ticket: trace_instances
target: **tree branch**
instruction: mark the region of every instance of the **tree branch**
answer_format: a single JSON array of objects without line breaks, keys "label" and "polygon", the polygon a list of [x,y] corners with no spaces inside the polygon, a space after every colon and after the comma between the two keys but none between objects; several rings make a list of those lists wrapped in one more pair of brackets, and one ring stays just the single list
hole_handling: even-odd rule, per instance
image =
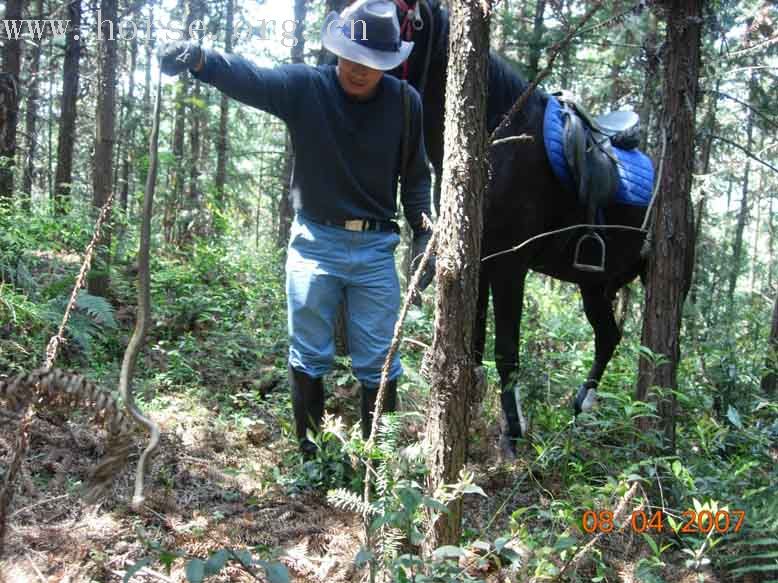
[{"label": "tree branch", "polygon": [[714,134],[708,134],[713,138],[728,144],[740,150],[750,158],[767,167],[778,174],[778,168],[765,161],[758,157],[745,147],[733,141],[718,135]]}]

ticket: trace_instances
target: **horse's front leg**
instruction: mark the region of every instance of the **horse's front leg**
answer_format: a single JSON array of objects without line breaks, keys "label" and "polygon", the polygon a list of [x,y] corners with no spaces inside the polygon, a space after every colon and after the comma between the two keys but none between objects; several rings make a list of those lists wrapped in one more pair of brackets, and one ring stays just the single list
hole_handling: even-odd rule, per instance
[{"label": "horse's front leg", "polygon": [[608,295],[605,285],[579,286],[586,316],[594,331],[595,337],[595,358],[586,380],[579,388],[574,403],[575,414],[591,409],[595,403],[597,386],[622,336],[615,319],[612,302],[613,298]]},{"label": "horse's front leg", "polygon": [[515,441],[526,433],[526,421],[522,408],[517,376],[519,361],[519,342],[523,303],[524,283],[528,267],[515,261],[498,259],[490,267],[490,279],[493,301],[495,324],[495,361],[501,381],[501,405],[507,427],[501,439],[501,447],[507,455],[515,454]]}]

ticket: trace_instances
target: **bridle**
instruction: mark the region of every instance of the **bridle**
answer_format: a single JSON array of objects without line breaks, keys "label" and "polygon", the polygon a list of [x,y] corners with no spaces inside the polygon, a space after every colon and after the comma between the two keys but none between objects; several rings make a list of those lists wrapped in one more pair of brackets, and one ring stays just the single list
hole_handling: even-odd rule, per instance
[{"label": "bridle", "polygon": [[[423,69],[417,88],[420,94],[423,94],[425,84],[430,61],[434,30],[433,21],[433,14],[426,0],[394,0],[402,16],[401,20],[400,31],[401,39],[407,41],[412,41],[414,32],[423,30],[425,23],[421,12],[425,12],[428,19],[429,32],[428,36]],[[402,63],[402,69],[401,78],[407,81],[409,72],[409,63],[407,59]]]}]

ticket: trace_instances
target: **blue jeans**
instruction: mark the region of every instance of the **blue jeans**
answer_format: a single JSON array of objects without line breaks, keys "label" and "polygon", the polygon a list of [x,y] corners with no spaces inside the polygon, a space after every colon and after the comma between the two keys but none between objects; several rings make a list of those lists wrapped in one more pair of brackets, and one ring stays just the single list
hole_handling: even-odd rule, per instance
[{"label": "blue jeans", "polygon": [[[355,376],[365,387],[374,388],[379,385],[382,367],[392,338],[400,304],[400,290],[393,252],[401,239],[395,232],[355,232],[314,222],[297,214],[292,222],[286,265],[286,288],[288,307],[289,365],[313,377],[319,377],[331,371],[335,352],[334,325],[338,305],[344,300],[346,311],[348,344]],[[392,380],[402,373],[399,355],[395,355],[390,367],[388,380]]]}]

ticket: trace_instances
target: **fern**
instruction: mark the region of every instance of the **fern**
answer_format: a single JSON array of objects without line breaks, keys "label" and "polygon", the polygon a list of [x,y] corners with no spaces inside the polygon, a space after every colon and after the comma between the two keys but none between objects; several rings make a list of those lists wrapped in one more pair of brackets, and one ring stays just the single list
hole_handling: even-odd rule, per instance
[{"label": "fern", "polygon": [[[91,295],[86,292],[80,291],[77,297],[74,311],[72,312],[65,331],[73,341],[84,353],[89,354],[91,350],[92,342],[101,335],[104,329],[115,329],[117,325],[114,314],[115,310],[105,298]],[[59,326],[70,297],[62,295],[49,301],[43,312],[43,317],[53,327]]]},{"label": "fern", "polygon": [[730,558],[726,561],[730,576],[741,576],[758,573],[763,577],[778,581],[778,519],[778,501],[770,501],[764,500],[764,505],[754,506],[748,509],[747,515],[749,520],[739,538],[732,545],[735,549],[735,556]]},{"label": "fern", "polygon": [[393,414],[381,415],[378,430],[378,438],[377,442],[379,450],[383,459],[388,459],[395,455],[398,448],[398,443],[401,430],[401,423],[397,416]]},{"label": "fern", "polygon": [[388,464],[382,464],[377,468],[375,485],[377,494],[380,499],[384,498],[389,492],[393,484],[392,481],[391,471]]},{"label": "fern", "polygon": [[372,505],[366,505],[359,495],[351,491],[341,488],[337,489],[331,490],[327,493],[327,498],[330,504],[337,508],[350,511],[361,514],[367,514],[373,516],[378,515],[378,510]]},{"label": "fern", "polygon": [[406,535],[398,528],[383,526],[380,530],[377,539],[376,545],[380,561],[386,565],[390,565],[393,560],[397,557],[402,549],[403,543]]},{"label": "fern", "polygon": [[98,324],[108,328],[115,329],[117,325],[115,318],[115,311],[113,307],[105,298],[91,295],[84,291],[80,291],[77,297],[76,304],[77,308],[85,312]]}]

